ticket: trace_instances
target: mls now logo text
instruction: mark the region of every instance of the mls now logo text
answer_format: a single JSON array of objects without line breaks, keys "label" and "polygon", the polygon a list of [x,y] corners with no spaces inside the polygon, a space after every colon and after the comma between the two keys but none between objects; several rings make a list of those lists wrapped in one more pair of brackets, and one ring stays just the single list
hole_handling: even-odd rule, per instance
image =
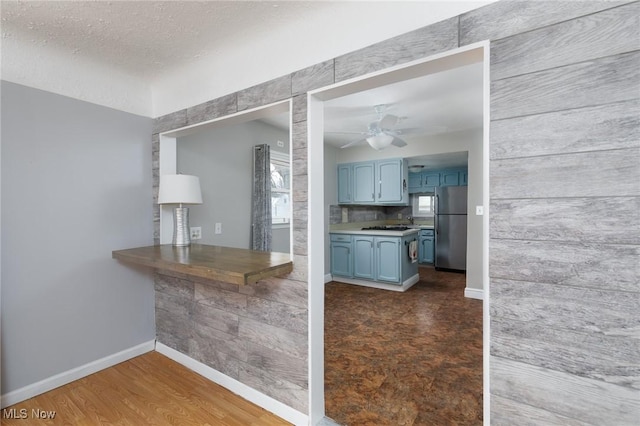
[{"label": "mls now logo text", "polygon": [[2,418],[5,419],[54,419],[56,415],[56,411],[47,411],[39,409],[30,409],[32,410],[11,408],[12,409],[2,409]]}]

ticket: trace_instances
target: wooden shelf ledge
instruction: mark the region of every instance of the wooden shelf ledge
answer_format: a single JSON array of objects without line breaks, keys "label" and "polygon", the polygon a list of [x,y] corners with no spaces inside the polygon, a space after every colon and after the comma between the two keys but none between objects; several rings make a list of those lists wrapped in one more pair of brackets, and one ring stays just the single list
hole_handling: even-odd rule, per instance
[{"label": "wooden shelf ledge", "polygon": [[288,253],[268,252],[208,245],[193,244],[188,247],[174,247],[170,245],[159,245],[112,251],[112,257],[121,261],[194,276],[241,285],[251,284],[266,278],[289,274],[293,269],[293,263]]}]

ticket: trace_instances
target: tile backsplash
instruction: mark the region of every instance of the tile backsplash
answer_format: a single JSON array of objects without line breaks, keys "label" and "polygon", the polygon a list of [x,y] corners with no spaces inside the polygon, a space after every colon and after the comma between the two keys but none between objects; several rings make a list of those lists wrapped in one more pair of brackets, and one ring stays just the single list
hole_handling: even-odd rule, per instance
[{"label": "tile backsplash", "polygon": [[[411,206],[350,206],[330,205],[330,225],[346,223],[355,223],[381,221],[398,220],[398,214],[402,214],[402,220],[406,220],[410,216],[412,211]],[[347,222],[343,221],[343,216],[342,211],[344,208],[347,212]]]}]

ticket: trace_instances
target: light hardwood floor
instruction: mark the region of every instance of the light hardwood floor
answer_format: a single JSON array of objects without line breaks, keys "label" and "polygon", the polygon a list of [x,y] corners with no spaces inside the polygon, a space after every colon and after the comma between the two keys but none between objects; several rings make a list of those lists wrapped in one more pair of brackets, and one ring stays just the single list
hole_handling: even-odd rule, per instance
[{"label": "light hardwood floor", "polygon": [[[236,426],[255,425],[289,425],[289,423],[236,395],[157,352],[150,352],[15,405],[4,409],[0,423],[4,425],[130,425],[134,426],[147,425],[232,425]],[[55,412],[55,417],[51,420],[36,418],[37,409],[42,413]]]}]

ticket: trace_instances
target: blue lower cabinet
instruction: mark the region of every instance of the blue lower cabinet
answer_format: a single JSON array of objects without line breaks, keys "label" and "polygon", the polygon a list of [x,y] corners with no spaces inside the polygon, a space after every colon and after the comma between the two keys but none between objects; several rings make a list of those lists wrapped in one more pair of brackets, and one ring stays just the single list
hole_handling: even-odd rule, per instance
[{"label": "blue lower cabinet", "polygon": [[375,279],[379,281],[400,282],[401,278],[400,263],[400,238],[384,237],[375,237],[374,240],[375,248],[376,270]]},{"label": "blue lower cabinet", "polygon": [[374,237],[368,236],[354,235],[352,238],[352,242],[354,250],[354,268],[353,272],[354,277],[366,279],[375,279],[374,259]]},{"label": "blue lower cabinet", "polygon": [[418,259],[420,263],[429,263],[431,264],[435,262],[434,231],[432,230],[422,230],[419,234],[419,238]]},{"label": "blue lower cabinet", "polygon": [[411,241],[415,241],[418,237],[417,233],[406,236],[384,236],[360,234],[347,234],[337,233],[331,235],[331,272],[333,276],[373,281],[400,285],[408,279],[417,274],[417,263],[412,263],[409,254],[409,245]]},{"label": "blue lower cabinet", "polygon": [[352,245],[349,237],[349,242],[331,242],[330,250],[331,262],[331,274],[336,276],[353,277],[353,271],[352,258],[351,251]]}]

